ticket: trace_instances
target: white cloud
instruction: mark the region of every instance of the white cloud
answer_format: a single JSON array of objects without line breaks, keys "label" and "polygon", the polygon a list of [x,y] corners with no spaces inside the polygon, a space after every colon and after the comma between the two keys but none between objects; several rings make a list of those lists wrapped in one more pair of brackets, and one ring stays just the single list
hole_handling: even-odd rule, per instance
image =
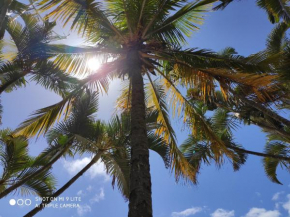
[{"label": "white cloud", "polygon": [[275,208],[278,209],[280,208],[280,205],[283,205],[283,202],[276,202],[275,204]]},{"label": "white cloud", "polygon": [[174,212],[172,213],[172,217],[183,217],[195,215],[197,213],[202,211],[202,208],[200,207],[192,207],[194,208],[190,208],[180,212]]},{"label": "white cloud", "polygon": [[78,196],[84,196],[84,192],[81,190],[80,189],[77,193]]},{"label": "white cloud", "polygon": [[77,212],[79,216],[82,216],[89,212],[91,212],[91,207],[88,205],[85,205],[81,206],[77,208]]},{"label": "white cloud", "polygon": [[[74,161],[68,161],[64,160],[63,162],[63,166],[70,175],[74,175],[82,169],[90,162],[92,158],[86,157],[85,158],[73,160]],[[101,162],[100,160],[90,168],[87,172],[87,173],[91,179],[95,178],[96,177],[103,177],[105,181],[109,181],[109,177],[106,173],[105,168],[103,162]]]},{"label": "white cloud", "polygon": [[279,211],[277,210],[273,210],[273,211],[271,210],[267,211],[266,209],[262,208],[257,208],[253,207],[255,208],[251,208],[249,212],[247,213],[245,217],[279,217],[281,215]]},{"label": "white cloud", "polygon": [[93,190],[93,188],[90,184],[85,190],[80,190],[77,192],[77,196],[84,197],[85,196]]},{"label": "white cloud", "polygon": [[88,192],[91,192],[93,188],[90,184],[86,189]]},{"label": "white cloud", "polygon": [[290,215],[290,194],[287,195],[288,201],[283,204],[283,208],[288,211],[289,217]]},{"label": "white cloud", "polygon": [[235,214],[233,213],[235,213],[234,210],[230,211],[228,211],[220,208],[218,209],[213,213],[210,215],[213,217],[234,217]]},{"label": "white cloud", "polygon": [[284,193],[283,190],[282,192],[278,192],[273,195],[272,200],[277,201],[279,199],[280,195]]},{"label": "white cloud", "polygon": [[261,193],[259,192],[255,192],[255,193],[259,198],[261,195]]},{"label": "white cloud", "polygon": [[101,201],[99,200],[104,200],[105,196],[104,189],[102,188],[100,188],[100,192],[95,195],[94,197],[90,199],[90,203],[95,203]]}]

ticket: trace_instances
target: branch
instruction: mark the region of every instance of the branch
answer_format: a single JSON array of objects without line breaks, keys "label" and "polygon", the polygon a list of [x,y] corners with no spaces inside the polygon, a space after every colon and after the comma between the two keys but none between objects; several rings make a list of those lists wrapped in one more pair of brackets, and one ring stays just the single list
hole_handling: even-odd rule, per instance
[{"label": "branch", "polygon": [[99,151],[89,163],[79,172],[64,185],[58,190],[50,196],[48,196],[49,199],[44,201],[39,205],[22,217],[31,217],[35,215],[43,209],[45,208],[45,205],[50,204],[53,200],[53,198],[57,197],[63,193],[66,190],[74,183],[88,170],[97,162],[103,153],[103,151]]}]

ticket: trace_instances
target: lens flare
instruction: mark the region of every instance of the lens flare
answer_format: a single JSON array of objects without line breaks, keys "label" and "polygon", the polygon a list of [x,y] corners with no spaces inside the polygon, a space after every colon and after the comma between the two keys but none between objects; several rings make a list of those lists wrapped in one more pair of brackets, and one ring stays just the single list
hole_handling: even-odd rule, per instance
[{"label": "lens flare", "polygon": [[99,68],[101,63],[100,62],[97,58],[92,58],[87,61],[87,67],[90,69],[88,70],[95,71]]}]

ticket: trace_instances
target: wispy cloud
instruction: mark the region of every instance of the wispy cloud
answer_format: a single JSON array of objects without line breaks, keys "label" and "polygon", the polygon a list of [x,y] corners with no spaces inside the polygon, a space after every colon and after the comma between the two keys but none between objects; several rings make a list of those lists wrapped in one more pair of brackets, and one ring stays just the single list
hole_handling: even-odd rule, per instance
[{"label": "wispy cloud", "polygon": [[272,200],[277,201],[279,199],[280,195],[284,193],[283,191],[279,192],[278,192],[273,195]]},{"label": "wispy cloud", "polygon": [[[282,212],[281,208],[287,211],[288,213],[287,217],[288,216],[290,217],[290,194],[287,195],[287,200],[285,200],[285,196],[281,197],[282,194],[286,193],[282,191],[274,194],[272,198],[273,203],[275,203],[275,209],[271,210],[267,210],[267,209],[262,207],[258,208],[259,207],[254,207],[250,208],[248,212],[241,217],[279,217],[284,216],[283,212]],[[172,213],[172,217],[183,217],[192,216],[199,212],[203,211],[203,212],[207,213],[208,211],[207,209],[199,207],[193,207],[180,212],[174,212]],[[213,213],[209,214],[211,217],[235,217],[235,210],[226,210],[222,208],[217,208]],[[258,196],[257,192],[255,192],[257,196]],[[239,217],[241,216],[236,216]]]},{"label": "wispy cloud", "polygon": [[284,207],[285,211],[286,209],[290,217],[290,194],[287,195],[288,201],[283,204],[283,209]]},{"label": "wispy cloud", "polygon": [[230,211],[224,209],[218,208],[220,209],[214,210],[216,211],[212,213],[211,216],[214,217],[234,217],[235,214],[234,210]]},{"label": "wispy cloud", "polygon": [[94,197],[90,199],[90,203],[92,204],[98,202],[102,200],[104,200],[105,196],[105,193],[103,188],[100,188],[100,189],[99,193],[95,194],[95,196]]},{"label": "wispy cloud", "polygon": [[259,192],[255,192],[256,196],[261,197],[261,193]]},{"label": "wispy cloud", "polygon": [[247,213],[245,217],[278,217],[282,214],[277,210],[271,210],[267,211],[266,209],[262,208],[257,208],[253,207],[255,208],[251,208],[249,212]]},{"label": "wispy cloud", "polygon": [[[78,159],[71,161],[64,160],[63,162],[63,166],[67,172],[71,175],[74,175],[82,169],[90,162],[92,158],[86,157],[85,158],[79,159]],[[101,162],[100,160],[88,170],[87,173],[91,179],[98,177],[98,178],[101,177],[105,180],[103,181],[107,181],[109,180],[109,176],[106,173],[105,168],[103,162]]]},{"label": "wispy cloud", "polygon": [[195,215],[197,213],[202,211],[202,208],[200,207],[194,207],[192,208],[191,208],[184,210],[180,212],[174,212],[172,213],[172,217],[185,217]]},{"label": "wispy cloud", "polygon": [[88,192],[91,192],[93,188],[90,184],[86,189]]},{"label": "wispy cloud", "polygon": [[84,196],[86,194],[81,190],[80,189],[77,193],[77,196]]},{"label": "wispy cloud", "polygon": [[79,216],[83,216],[87,213],[91,212],[91,207],[89,205],[85,204],[86,205],[83,205],[77,208],[77,212]]}]

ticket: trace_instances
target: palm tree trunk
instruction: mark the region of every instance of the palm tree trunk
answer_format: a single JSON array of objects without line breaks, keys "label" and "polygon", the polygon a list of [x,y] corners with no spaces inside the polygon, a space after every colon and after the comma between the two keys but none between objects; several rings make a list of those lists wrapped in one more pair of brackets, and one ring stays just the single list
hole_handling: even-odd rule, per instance
[{"label": "palm tree trunk", "polygon": [[144,87],[143,78],[141,74],[141,65],[140,61],[138,57],[138,52],[132,52],[129,57],[130,65],[130,72],[132,79],[131,120],[131,156],[130,179],[129,211],[128,217],[152,217],[152,209],[151,186],[151,180],[149,158],[149,151],[147,137],[145,118],[145,106]]},{"label": "palm tree trunk", "polygon": [[0,7],[1,5],[0,10],[0,30],[1,30],[4,24],[6,15],[9,7],[12,1],[13,0],[0,0]]},{"label": "palm tree trunk", "polygon": [[35,172],[31,174],[19,181],[14,184],[0,193],[0,199],[1,199],[6,196],[10,193],[17,189],[19,187],[26,183],[27,181],[36,176],[39,175],[45,171],[51,168],[52,165],[63,156],[63,155],[69,148],[71,144],[72,143],[68,143],[63,149],[63,150],[58,153],[49,163],[39,169]]},{"label": "palm tree trunk", "polygon": [[[88,164],[79,172],[71,179],[57,191],[50,196],[48,196],[49,199],[57,197],[60,195],[72,185],[78,179],[88,170],[97,162],[103,153],[102,151],[99,151],[90,162],[89,164]],[[28,213],[22,217],[32,217],[46,207],[44,206],[52,202],[52,200],[46,200],[48,201],[44,201],[37,207],[36,207]]]}]

